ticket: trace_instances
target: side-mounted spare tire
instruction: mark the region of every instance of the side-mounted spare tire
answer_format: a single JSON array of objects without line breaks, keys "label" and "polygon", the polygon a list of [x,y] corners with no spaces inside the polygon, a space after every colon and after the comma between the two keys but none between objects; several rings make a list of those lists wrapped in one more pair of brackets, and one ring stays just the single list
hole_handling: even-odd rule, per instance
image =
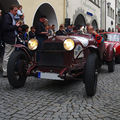
[{"label": "side-mounted spare tire", "polygon": [[25,52],[21,50],[17,51],[14,51],[11,55],[8,62],[7,70],[8,80],[10,84],[13,88],[19,88],[24,86],[27,76],[26,74],[27,70],[28,62]]},{"label": "side-mounted spare tire", "polygon": [[85,67],[84,79],[86,92],[87,96],[90,96],[91,97],[95,95],[97,86],[97,82],[98,70],[98,57],[96,53],[92,53],[88,56]]}]

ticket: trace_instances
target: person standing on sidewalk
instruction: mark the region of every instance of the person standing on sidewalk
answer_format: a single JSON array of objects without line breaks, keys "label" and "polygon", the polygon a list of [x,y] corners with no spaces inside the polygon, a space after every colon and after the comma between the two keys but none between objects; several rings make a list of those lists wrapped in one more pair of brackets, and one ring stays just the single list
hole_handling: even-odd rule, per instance
[{"label": "person standing on sidewalk", "polygon": [[16,24],[15,18],[14,18],[17,13],[18,9],[19,8],[15,5],[13,5],[9,8],[9,12],[8,13],[4,15],[3,20],[3,28],[2,26],[3,30],[3,40],[5,43],[5,50],[3,58],[3,67],[2,65],[3,71],[3,77],[6,77],[7,75],[7,66],[8,60],[11,54],[14,50],[14,46],[13,45],[15,44],[16,40],[17,33],[17,29],[20,24],[19,22],[17,23]]},{"label": "person standing on sidewalk", "polygon": [[3,58],[4,48],[2,37],[2,10],[0,10],[0,73],[2,70],[2,62]]}]

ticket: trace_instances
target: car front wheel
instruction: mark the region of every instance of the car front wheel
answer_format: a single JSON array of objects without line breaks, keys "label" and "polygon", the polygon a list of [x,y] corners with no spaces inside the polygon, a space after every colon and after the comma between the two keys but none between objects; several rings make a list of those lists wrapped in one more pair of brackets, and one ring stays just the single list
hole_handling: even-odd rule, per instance
[{"label": "car front wheel", "polygon": [[84,77],[85,87],[87,95],[88,96],[92,97],[93,96],[95,95],[97,86],[97,78],[98,72],[97,67],[98,69],[97,65],[98,67],[98,58],[96,54],[97,53],[91,53],[88,57],[86,62],[85,71],[85,75],[84,73],[85,76]]},{"label": "car front wheel", "polygon": [[8,80],[10,84],[13,88],[19,88],[24,86],[27,76],[26,74],[27,70],[27,59],[25,53],[22,51],[14,51],[11,55],[9,61],[8,60],[7,72],[8,76]]}]

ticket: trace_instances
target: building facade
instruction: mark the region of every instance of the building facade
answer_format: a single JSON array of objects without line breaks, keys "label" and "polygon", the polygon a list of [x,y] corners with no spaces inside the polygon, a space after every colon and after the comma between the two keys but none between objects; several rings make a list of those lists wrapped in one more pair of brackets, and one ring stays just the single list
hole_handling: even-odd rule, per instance
[{"label": "building facade", "polygon": [[[5,1],[0,1],[0,8],[7,11],[9,10],[7,8],[12,4],[21,4],[23,7],[23,11],[25,15],[25,23],[29,25],[30,26],[34,25],[38,20],[41,15],[42,15],[46,16],[48,20],[50,25],[55,23],[56,29],[58,29],[59,25],[64,23],[69,22],[69,24],[81,25],[84,26],[88,23],[91,23],[94,27],[96,29],[101,28],[99,29],[103,29],[106,31],[115,31],[120,24],[119,25],[120,15],[120,10],[119,5],[120,7],[120,1],[118,0],[8,0],[3,0]],[[69,21],[64,21],[67,20]]]},{"label": "building facade", "polygon": [[23,9],[25,16],[25,22],[31,26],[32,25],[36,23],[37,20],[38,22],[39,16],[43,15],[47,17],[48,20],[50,25],[55,24],[56,28],[57,29],[59,25],[64,23],[65,15],[65,1],[63,0],[36,0],[38,1],[34,0],[19,0],[19,2],[22,6],[23,4]]},{"label": "building facade", "polygon": [[95,27],[93,28],[98,29],[100,26],[100,9],[101,11],[100,6],[100,0],[66,0],[66,17],[69,18],[70,18],[72,24],[85,26],[87,22],[88,23],[90,23]]},{"label": "building facade", "polygon": [[116,18],[117,16],[116,21],[116,29],[119,29],[120,27],[120,0],[117,0],[117,12],[116,10],[117,15]]},{"label": "building facade", "polygon": [[118,4],[118,0],[102,0],[101,3],[101,29],[104,29],[106,31],[117,31],[117,27],[118,13],[118,9],[119,5]]}]

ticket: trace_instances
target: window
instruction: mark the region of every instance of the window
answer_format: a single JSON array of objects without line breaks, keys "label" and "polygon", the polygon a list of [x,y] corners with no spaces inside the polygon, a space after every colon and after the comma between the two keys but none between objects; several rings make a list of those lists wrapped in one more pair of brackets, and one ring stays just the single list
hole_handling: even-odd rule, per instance
[{"label": "window", "polygon": [[107,10],[108,14],[107,12],[108,16],[110,15],[109,12],[110,12],[110,8],[109,5]]},{"label": "window", "polygon": [[112,18],[114,19],[114,11],[113,9],[113,14]]},{"label": "window", "polygon": [[98,7],[100,7],[100,0],[88,0],[90,1],[95,5]]},{"label": "window", "polygon": [[108,6],[107,9],[107,15],[113,19],[114,19],[114,9],[111,9],[113,8]]}]

